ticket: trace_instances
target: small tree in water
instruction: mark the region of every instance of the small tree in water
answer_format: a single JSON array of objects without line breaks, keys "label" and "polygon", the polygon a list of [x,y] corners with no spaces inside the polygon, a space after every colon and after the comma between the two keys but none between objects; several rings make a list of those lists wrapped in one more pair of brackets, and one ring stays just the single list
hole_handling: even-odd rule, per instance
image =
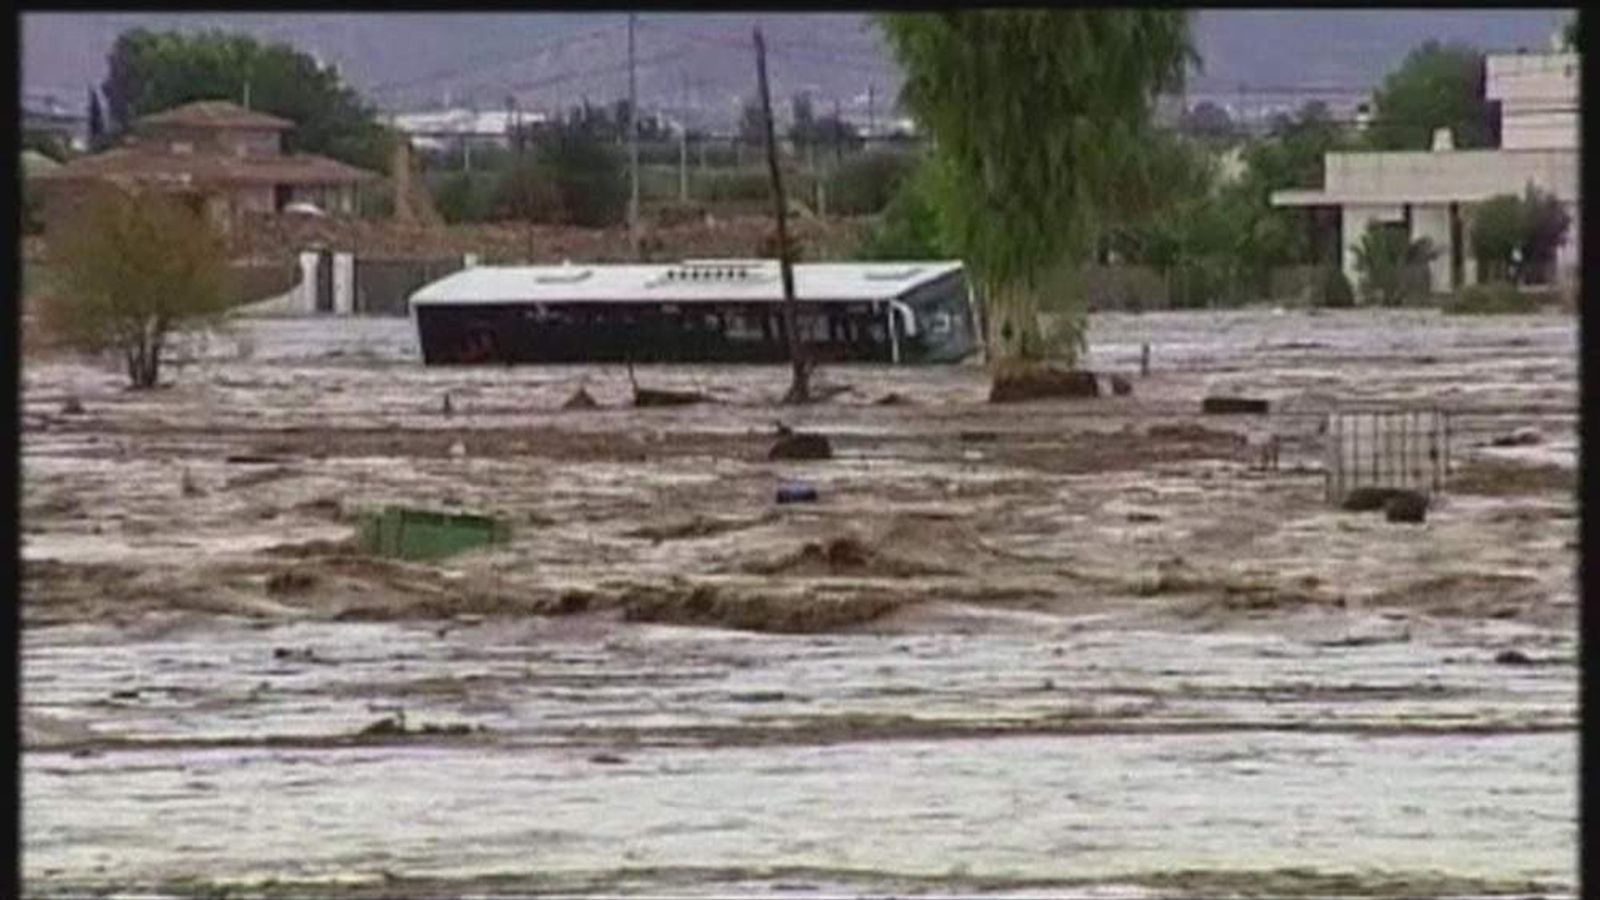
[{"label": "small tree in water", "polygon": [[50,231],[48,248],[57,292],[41,310],[46,328],[66,345],[91,352],[113,351],[121,355],[133,388],[152,389],[158,382],[161,352],[171,334],[212,324],[229,306],[227,258],[222,237],[204,214],[172,196],[106,185],[95,188],[68,217]]}]

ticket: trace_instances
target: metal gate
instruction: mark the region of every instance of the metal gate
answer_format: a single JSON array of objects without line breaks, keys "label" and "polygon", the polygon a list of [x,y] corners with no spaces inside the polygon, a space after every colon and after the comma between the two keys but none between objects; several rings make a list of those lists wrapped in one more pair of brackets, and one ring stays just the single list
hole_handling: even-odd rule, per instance
[{"label": "metal gate", "polygon": [[1340,504],[1351,491],[1361,487],[1404,488],[1431,494],[1442,491],[1450,470],[1451,417],[1448,411],[1435,408],[1406,408],[1377,410],[1341,410],[1330,413],[1326,421],[1326,492],[1329,503]]},{"label": "metal gate", "polygon": [[429,283],[464,268],[463,258],[456,256],[430,259],[369,259],[356,258],[354,262],[354,311],[360,315],[391,316],[405,316],[409,314],[409,297],[416,290]]}]

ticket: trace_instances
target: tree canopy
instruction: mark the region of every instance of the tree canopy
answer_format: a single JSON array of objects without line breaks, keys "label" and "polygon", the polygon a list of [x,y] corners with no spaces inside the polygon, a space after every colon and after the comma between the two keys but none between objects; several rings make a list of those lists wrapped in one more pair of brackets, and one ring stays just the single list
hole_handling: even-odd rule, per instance
[{"label": "tree canopy", "polygon": [[210,323],[225,311],[229,302],[227,257],[222,236],[204,214],[173,196],[106,185],[95,188],[61,228],[52,230],[48,248],[56,289],[42,310],[47,329],[70,345],[90,351],[112,350],[122,354],[131,384],[142,389],[157,385],[161,354],[170,333]]},{"label": "tree canopy", "polygon": [[1455,147],[1465,149],[1492,147],[1499,143],[1498,118],[1491,102],[1486,99],[1484,53],[1471,45],[1429,41],[1412,50],[1398,69],[1388,75],[1374,97],[1374,119],[1368,135],[1375,150],[1429,150],[1435,129],[1451,128]]},{"label": "tree canopy", "polygon": [[1150,112],[1157,92],[1179,85],[1194,56],[1185,12],[1159,9],[1008,10],[986,9],[880,15],[878,21],[905,76],[901,101],[933,139],[935,191],[948,244],[962,253],[989,313],[990,343],[997,356],[1037,359],[1057,352],[1073,358],[1081,345],[1082,303],[1056,294],[1070,320],[1065,344],[1051,346],[1039,317],[1041,293],[1064,282],[1058,276],[1063,266],[1079,264],[1093,248],[1098,216],[1121,205],[1149,129]]},{"label": "tree canopy", "polygon": [[108,130],[117,134],[127,129],[136,118],[190,102],[214,98],[249,104],[250,108],[294,121],[296,128],[291,138],[297,148],[377,171],[388,166],[391,135],[377,120],[375,112],[352,89],[342,83],[336,70],[283,43],[264,44],[247,35],[218,31],[191,33],[137,29],[120,34],[108,56],[108,73],[102,85]]}]

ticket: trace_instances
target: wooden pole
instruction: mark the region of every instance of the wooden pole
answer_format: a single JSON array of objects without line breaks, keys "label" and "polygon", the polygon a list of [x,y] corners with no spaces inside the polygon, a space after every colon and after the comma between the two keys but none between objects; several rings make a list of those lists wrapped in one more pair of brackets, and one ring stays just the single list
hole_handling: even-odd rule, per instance
[{"label": "wooden pole", "polygon": [[760,97],[762,106],[768,165],[775,209],[781,279],[784,298],[784,319],[792,368],[792,383],[783,402],[800,404],[810,402],[809,368],[803,356],[799,330],[790,250],[786,221],[786,203],[778,157],[767,71],[765,45],[761,31],[758,26],[754,31]]},{"label": "wooden pole", "polygon": [[640,244],[639,225],[640,201],[638,136],[638,125],[635,38],[636,15],[631,13],[628,17],[628,38],[629,100],[627,121],[630,161],[630,179],[631,189],[628,213],[629,235],[634,258],[639,259]]}]

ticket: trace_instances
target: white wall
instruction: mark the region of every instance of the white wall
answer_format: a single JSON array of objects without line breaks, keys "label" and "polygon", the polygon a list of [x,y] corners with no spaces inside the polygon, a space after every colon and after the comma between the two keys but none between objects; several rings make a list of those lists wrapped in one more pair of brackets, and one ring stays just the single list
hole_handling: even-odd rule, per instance
[{"label": "white wall", "polygon": [[1411,236],[1413,240],[1427,238],[1438,253],[1429,264],[1431,291],[1444,292],[1451,290],[1451,235],[1449,209],[1447,204],[1415,205],[1412,210],[1412,221]]},{"label": "white wall", "polygon": [[1520,193],[1529,182],[1565,201],[1578,200],[1579,157],[1575,150],[1500,151],[1478,151],[1332,153],[1325,155],[1326,193],[1351,203],[1411,200],[1415,202],[1484,199],[1498,193]]},{"label": "white wall", "polygon": [[1352,286],[1359,288],[1360,277],[1356,262],[1356,249],[1360,244],[1370,224],[1374,222],[1397,222],[1403,219],[1404,211],[1401,205],[1348,205],[1343,207],[1341,219],[1341,238],[1343,249],[1343,269]]}]

